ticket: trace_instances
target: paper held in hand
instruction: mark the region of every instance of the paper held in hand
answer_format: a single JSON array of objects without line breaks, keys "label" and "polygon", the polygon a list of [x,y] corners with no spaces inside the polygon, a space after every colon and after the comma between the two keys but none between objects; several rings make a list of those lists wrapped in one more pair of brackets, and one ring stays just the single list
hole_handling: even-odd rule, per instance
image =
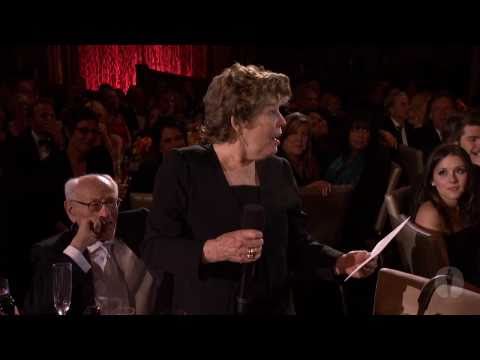
[{"label": "paper held in hand", "polygon": [[385,248],[395,237],[406,224],[410,218],[409,216],[405,221],[400,224],[380,241],[377,244],[371,252],[371,255],[352,272],[344,281],[345,282],[357,272],[374,258],[378,256]]}]

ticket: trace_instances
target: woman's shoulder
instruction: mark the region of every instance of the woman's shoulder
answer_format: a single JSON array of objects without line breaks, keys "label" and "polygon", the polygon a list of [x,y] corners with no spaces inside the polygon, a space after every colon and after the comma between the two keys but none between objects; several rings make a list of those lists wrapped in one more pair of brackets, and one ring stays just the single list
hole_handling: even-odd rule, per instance
[{"label": "woman's shoulder", "polygon": [[211,145],[192,145],[187,147],[179,148],[175,149],[169,152],[164,158],[163,162],[164,166],[169,167],[182,167],[191,168],[189,167],[208,169],[213,167],[215,163],[215,154],[213,149]]},{"label": "woman's shoulder", "polygon": [[422,203],[417,212],[415,219],[415,223],[421,227],[427,229],[425,230],[440,232],[445,232],[445,225],[441,215],[438,210],[431,201],[427,201]]},{"label": "woman's shoulder", "polygon": [[201,156],[213,151],[212,145],[208,144],[206,145],[192,145],[180,148],[178,148],[172,151],[182,155],[183,156]]},{"label": "woman's shoulder", "polygon": [[291,166],[288,160],[282,157],[276,156],[278,155],[273,155],[262,160],[257,163],[257,167],[260,172],[264,174],[263,176],[267,178],[277,182],[286,177],[289,178],[294,176],[293,168]]},{"label": "woman's shoulder", "polygon": [[192,160],[204,158],[209,156],[213,150],[210,145],[192,145],[190,146],[174,149],[168,153],[165,157],[170,159],[174,158],[175,159]]},{"label": "woman's shoulder", "polygon": [[271,169],[283,169],[286,167],[291,168],[291,166],[289,160],[285,157],[281,156],[280,154],[276,154],[276,155],[271,156],[261,161],[264,167]]}]

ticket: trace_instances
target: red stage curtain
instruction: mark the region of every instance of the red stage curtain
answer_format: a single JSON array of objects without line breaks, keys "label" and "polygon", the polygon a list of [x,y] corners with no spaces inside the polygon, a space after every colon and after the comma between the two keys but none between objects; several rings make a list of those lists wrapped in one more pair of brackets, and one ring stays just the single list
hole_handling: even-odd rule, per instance
[{"label": "red stage curtain", "polygon": [[96,90],[100,84],[107,83],[126,92],[130,85],[135,84],[136,77],[135,70],[135,64],[146,64],[149,68],[157,71],[198,78],[203,78],[207,76],[207,46],[177,45],[81,45],[79,49],[79,59],[80,73],[86,82],[87,89]]}]

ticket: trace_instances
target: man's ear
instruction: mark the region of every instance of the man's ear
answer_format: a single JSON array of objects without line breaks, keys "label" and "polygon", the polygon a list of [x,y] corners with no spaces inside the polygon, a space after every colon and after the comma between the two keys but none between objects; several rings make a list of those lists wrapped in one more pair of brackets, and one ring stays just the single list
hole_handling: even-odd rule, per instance
[{"label": "man's ear", "polygon": [[76,223],[76,218],[74,208],[69,200],[65,200],[64,203],[64,208],[67,214],[67,215],[72,223]]}]

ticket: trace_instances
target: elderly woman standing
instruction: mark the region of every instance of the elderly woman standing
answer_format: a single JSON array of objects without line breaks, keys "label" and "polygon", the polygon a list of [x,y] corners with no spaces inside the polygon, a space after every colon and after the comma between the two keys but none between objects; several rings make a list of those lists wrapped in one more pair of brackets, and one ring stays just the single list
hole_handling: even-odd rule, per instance
[{"label": "elderly woman standing", "polygon": [[[166,157],[156,177],[153,206],[147,222],[147,230],[143,254],[146,263],[155,274],[169,273],[174,275],[173,312],[185,314],[235,314],[239,294],[244,288],[248,314],[292,314],[289,278],[292,271],[310,269],[319,276],[331,278],[349,273],[370,255],[365,251],[355,251],[345,254],[316,242],[306,233],[300,199],[291,168],[286,160],[275,156],[285,121],[278,108],[291,96],[289,80],[286,75],[270,72],[260,67],[235,64],[213,79],[204,98],[205,112],[205,134],[210,143],[174,150]],[[264,224],[261,229],[253,229],[242,220],[243,209],[246,204],[260,204],[264,209]],[[370,274],[376,265],[372,263],[355,275],[361,277]]]}]

